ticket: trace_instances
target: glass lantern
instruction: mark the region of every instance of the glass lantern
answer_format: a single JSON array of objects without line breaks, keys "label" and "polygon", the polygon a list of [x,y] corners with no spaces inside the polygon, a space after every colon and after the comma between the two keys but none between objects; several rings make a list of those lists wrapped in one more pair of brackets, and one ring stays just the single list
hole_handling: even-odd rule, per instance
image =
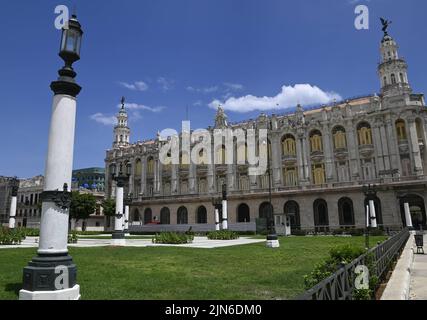
[{"label": "glass lantern", "polygon": [[67,25],[63,27],[62,32],[62,36],[59,56],[65,61],[67,65],[72,65],[76,61],[80,60],[80,54],[81,44],[83,32],[80,24],[77,19],[75,15],[69,20]]}]

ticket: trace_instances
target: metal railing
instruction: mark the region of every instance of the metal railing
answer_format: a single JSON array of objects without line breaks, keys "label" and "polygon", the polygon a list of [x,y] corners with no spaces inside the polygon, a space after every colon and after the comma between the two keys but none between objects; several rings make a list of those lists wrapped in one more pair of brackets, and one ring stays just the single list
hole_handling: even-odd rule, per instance
[{"label": "metal railing", "polygon": [[352,300],[356,275],[355,270],[358,265],[365,265],[369,256],[372,255],[375,275],[380,280],[384,279],[391,266],[392,262],[399,257],[400,253],[409,237],[409,229],[403,229],[403,230],[384,242],[373,248],[350,263],[341,268],[333,274],[310,289],[301,295],[297,297],[297,300]]}]

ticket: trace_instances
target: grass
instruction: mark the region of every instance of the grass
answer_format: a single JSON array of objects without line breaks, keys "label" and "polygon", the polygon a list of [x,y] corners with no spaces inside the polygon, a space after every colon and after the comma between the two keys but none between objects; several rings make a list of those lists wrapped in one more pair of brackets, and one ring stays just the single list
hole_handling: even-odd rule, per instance
[{"label": "grass", "polygon": [[[363,247],[364,237],[292,237],[281,239],[281,247],[277,249],[267,249],[264,243],[213,249],[203,249],[168,247],[119,248],[115,247],[81,248],[70,248],[70,253],[78,267],[78,282],[81,287],[82,299],[148,299],[198,300],[229,299],[291,299],[304,291],[303,276],[311,271],[315,264],[328,256],[329,249],[335,246],[350,243]],[[35,254],[36,248],[30,249],[0,249],[0,299],[16,299],[22,282],[22,269]],[[371,243],[384,240],[384,237],[371,237]]]}]

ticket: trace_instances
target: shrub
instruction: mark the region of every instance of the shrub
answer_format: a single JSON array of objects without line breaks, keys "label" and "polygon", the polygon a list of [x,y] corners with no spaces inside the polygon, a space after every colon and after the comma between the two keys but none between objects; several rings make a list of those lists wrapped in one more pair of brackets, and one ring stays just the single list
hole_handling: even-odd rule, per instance
[{"label": "shrub", "polygon": [[19,228],[15,229],[1,228],[0,231],[0,245],[17,245],[22,243],[22,242],[25,238],[25,234],[23,230]]},{"label": "shrub", "polygon": [[217,231],[213,231],[208,233],[207,236],[209,240],[234,240],[239,238],[239,236],[236,232],[228,230],[221,230]]},{"label": "shrub", "polygon": [[68,234],[68,243],[70,244],[74,244],[78,242],[78,236],[76,231],[72,231],[72,232]]},{"label": "shrub", "polygon": [[315,285],[322,281],[335,272],[343,265],[350,263],[358,257],[366,252],[361,248],[349,245],[343,245],[331,249],[329,253],[329,257],[325,261],[320,263],[316,265],[313,271],[309,274],[304,276],[304,283],[307,290],[311,288]]},{"label": "shrub", "polygon": [[38,237],[40,235],[40,231],[39,229],[29,228],[24,228],[22,229],[25,235],[25,236]]},{"label": "shrub", "polygon": [[152,240],[153,243],[160,244],[185,244],[193,242],[194,238],[194,236],[190,234],[183,233],[169,232],[163,232],[165,233],[156,234]]},{"label": "shrub", "polygon": [[300,230],[294,229],[296,230],[291,230],[291,234],[297,236],[305,236],[309,233],[305,230]]}]

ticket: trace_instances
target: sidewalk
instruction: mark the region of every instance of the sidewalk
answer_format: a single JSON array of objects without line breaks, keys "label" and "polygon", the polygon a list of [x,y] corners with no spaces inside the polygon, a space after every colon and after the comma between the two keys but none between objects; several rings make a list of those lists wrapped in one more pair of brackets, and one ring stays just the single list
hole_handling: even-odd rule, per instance
[{"label": "sidewalk", "polygon": [[427,254],[426,238],[427,234],[424,232],[424,251],[426,254],[416,254],[416,246],[413,247],[414,253],[414,257],[413,264],[411,270],[411,275],[409,295],[409,300],[427,300]]},{"label": "sidewalk", "polygon": [[[411,231],[410,236],[395,267],[391,276],[382,295],[381,300],[427,300],[427,254],[416,254],[417,251],[414,237],[415,231]],[[424,249],[426,252],[426,239],[426,234],[424,234]]]},{"label": "sidewalk", "polygon": [[[125,247],[153,247],[172,246],[177,247],[200,248],[204,248],[208,249],[213,248],[218,248],[231,246],[244,245],[256,243],[265,242],[265,239],[254,239],[247,237],[241,237],[235,240],[209,240],[205,237],[195,237],[193,242],[188,244],[175,245],[157,244],[153,244],[151,238],[143,239],[126,239]],[[97,247],[110,246],[112,242],[112,239],[93,239],[79,238],[78,243],[76,244],[69,244],[68,247]],[[0,245],[0,249],[32,248],[38,248],[38,237],[27,237],[22,243],[21,245],[12,245],[6,246]]]}]

